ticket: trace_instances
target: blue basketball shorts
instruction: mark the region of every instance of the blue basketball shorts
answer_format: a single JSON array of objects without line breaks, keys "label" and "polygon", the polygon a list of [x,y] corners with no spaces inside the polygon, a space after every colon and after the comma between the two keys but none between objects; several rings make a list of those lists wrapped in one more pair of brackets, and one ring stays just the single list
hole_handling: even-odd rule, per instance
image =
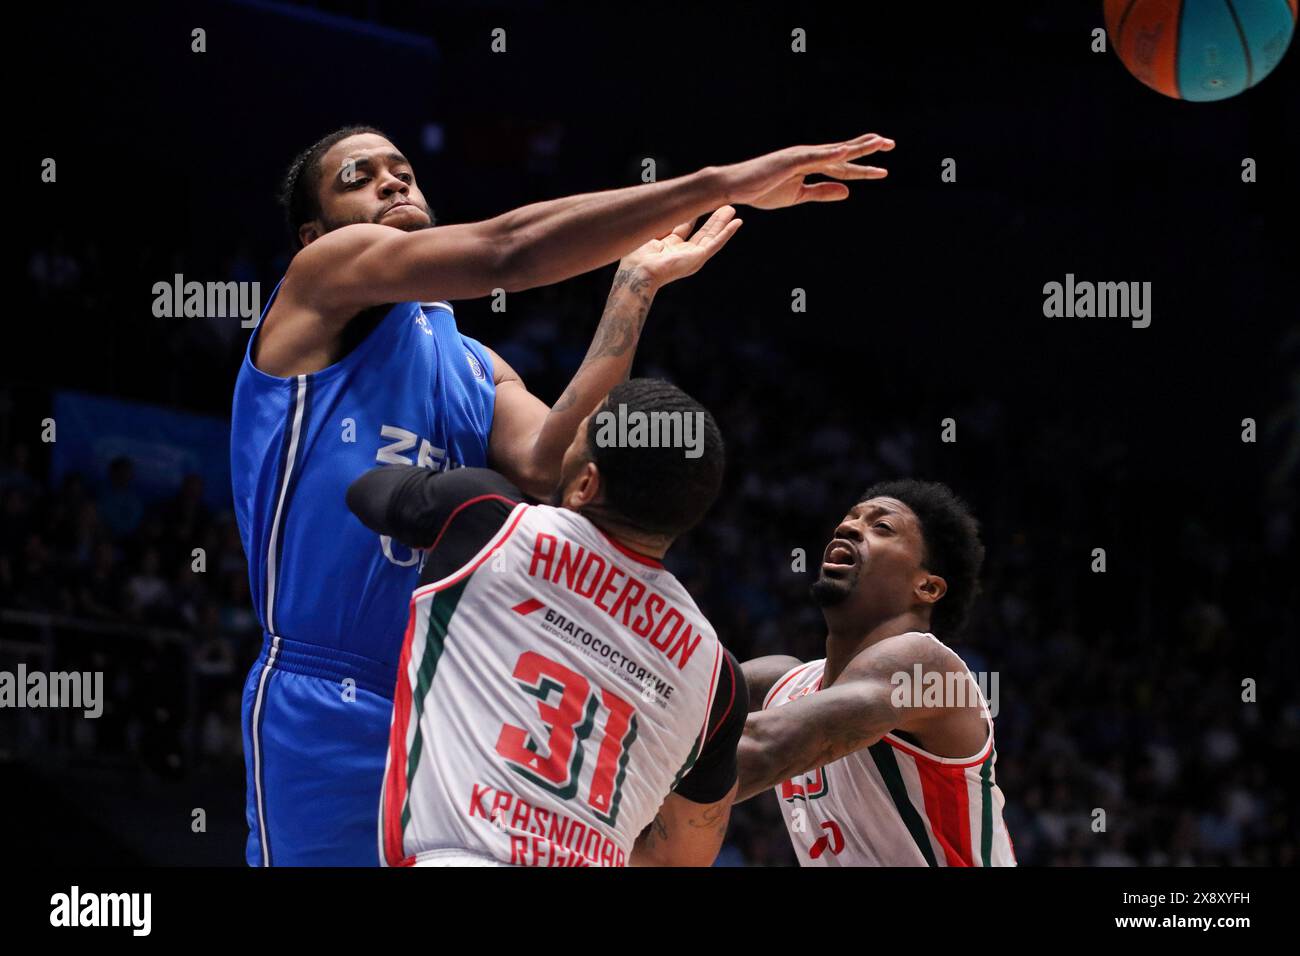
[{"label": "blue basketball shorts", "polygon": [[242,705],[242,725],[246,770],[248,839],[245,858],[250,866],[379,866],[379,803],[387,753],[396,668],[355,654],[266,634],[263,647],[246,680]]}]

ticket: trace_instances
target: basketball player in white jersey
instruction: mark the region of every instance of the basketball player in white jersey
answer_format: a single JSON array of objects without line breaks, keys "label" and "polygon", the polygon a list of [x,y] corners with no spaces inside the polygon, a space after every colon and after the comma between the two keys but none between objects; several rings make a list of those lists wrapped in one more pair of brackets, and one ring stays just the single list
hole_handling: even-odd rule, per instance
[{"label": "basketball player in white jersey", "polygon": [[737,786],[736,749],[749,707],[744,675],[685,589],[660,562],[675,538],[697,523],[718,494],[725,460],[721,438],[710,414],[666,381],[635,379],[616,385],[599,408],[584,419],[565,455],[554,505],[528,504],[517,487],[493,471],[468,467],[441,473],[412,466],[388,466],[365,474],[348,489],[348,505],[367,526],[413,547],[430,549],[415,593],[400,662],[381,808],[380,855],[386,865],[512,865],[539,866],[710,865],[719,851]]},{"label": "basketball player in white jersey", "polygon": [[974,517],[945,485],[910,480],[883,483],[870,488],[837,526],[811,593],[827,622],[826,658],[805,663],[783,655],[756,659],[743,664],[753,706],[738,754],[740,778],[738,801],[774,787],[800,865],[995,866],[1016,864],[1011,839],[1002,818],[1003,796],[996,783],[992,717],[980,688],[962,660],[939,639],[959,633],[976,592],[983,551]]}]

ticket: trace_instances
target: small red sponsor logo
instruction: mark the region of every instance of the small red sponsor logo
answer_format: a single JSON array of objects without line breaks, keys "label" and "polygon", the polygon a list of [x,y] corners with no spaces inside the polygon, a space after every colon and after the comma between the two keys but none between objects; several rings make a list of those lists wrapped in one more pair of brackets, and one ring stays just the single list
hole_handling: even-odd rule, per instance
[{"label": "small red sponsor logo", "polygon": [[838,824],[833,821],[825,821],[820,824],[821,828],[828,831],[827,835],[820,837],[813,845],[810,851],[810,859],[818,859],[828,848],[832,855],[837,855],[844,849],[844,839]]}]

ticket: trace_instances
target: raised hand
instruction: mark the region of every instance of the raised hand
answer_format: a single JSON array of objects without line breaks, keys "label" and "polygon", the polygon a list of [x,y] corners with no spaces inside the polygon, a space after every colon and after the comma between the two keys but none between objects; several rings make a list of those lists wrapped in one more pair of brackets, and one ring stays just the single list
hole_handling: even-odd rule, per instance
[{"label": "raised hand", "polygon": [[854,160],[878,151],[893,150],[894,141],[874,133],[868,133],[848,141],[814,146],[794,146],[739,163],[721,167],[724,191],[729,201],[765,209],[781,208],[806,202],[831,202],[846,199],[850,189],[842,182],[820,182],[809,184],[804,181],[807,175],[820,174],[839,180],[882,179],[888,171],[880,167],[857,165]]},{"label": "raised hand", "polygon": [[700,228],[691,234],[693,223],[689,221],[682,223],[662,238],[652,239],[624,257],[620,263],[620,269],[636,269],[655,286],[662,286],[673,281],[693,274],[726,244],[738,230],[743,220],[735,217],[735,208],[728,205],[715,210]]}]

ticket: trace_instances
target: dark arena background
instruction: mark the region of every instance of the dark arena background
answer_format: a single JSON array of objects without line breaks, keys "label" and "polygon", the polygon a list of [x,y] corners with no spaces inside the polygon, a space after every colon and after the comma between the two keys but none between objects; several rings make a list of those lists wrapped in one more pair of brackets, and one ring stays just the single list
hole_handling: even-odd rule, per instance
[{"label": "dark arena background", "polygon": [[[633,373],[672,379],[714,411],[729,448],[721,499],[667,561],[740,660],[766,654],[822,657],[823,623],[806,592],[838,517],[872,481],[907,475],[945,481],[972,504],[988,547],[980,600],[957,649],[974,671],[996,674],[997,774],[1021,867],[1288,866],[1296,863],[1300,700],[1297,690],[1297,490],[1300,465],[1300,332],[1297,328],[1295,215],[1297,60],[1294,50],[1258,87],[1219,103],[1178,102],[1141,86],[1110,51],[1093,51],[1102,2],[811,5],[231,2],[37,5],[9,35],[34,73],[14,88],[19,267],[0,352],[0,670],[103,671],[104,712],[16,709],[0,712],[1,826],[6,857],[97,866],[242,866],[246,830],[239,694],[261,641],[228,483],[230,398],[249,333],[238,318],[155,318],[153,285],[173,280],[258,282],[264,304],[293,252],[274,191],[294,152],[348,122],[377,125],[410,157],[439,224],[480,220],[533,201],[639,183],[648,157],[662,179],[788,146],[878,132],[896,139],[885,181],[854,184],[847,202],[768,212],[743,208],[744,229],[706,268],[660,293],[651,311]],[[553,403],[584,356],[613,272],[612,266],[548,288],[510,294],[504,313],[484,299],[454,303],[461,330],[498,350],[542,399]],[[1045,284],[1074,280],[1150,283],[1150,322],[1045,316]],[[717,867],[792,867],[795,858],[772,794],[737,806]],[[493,29],[506,30],[507,52],[492,52]],[[794,29],[806,30],[806,52],[791,51]]]}]

